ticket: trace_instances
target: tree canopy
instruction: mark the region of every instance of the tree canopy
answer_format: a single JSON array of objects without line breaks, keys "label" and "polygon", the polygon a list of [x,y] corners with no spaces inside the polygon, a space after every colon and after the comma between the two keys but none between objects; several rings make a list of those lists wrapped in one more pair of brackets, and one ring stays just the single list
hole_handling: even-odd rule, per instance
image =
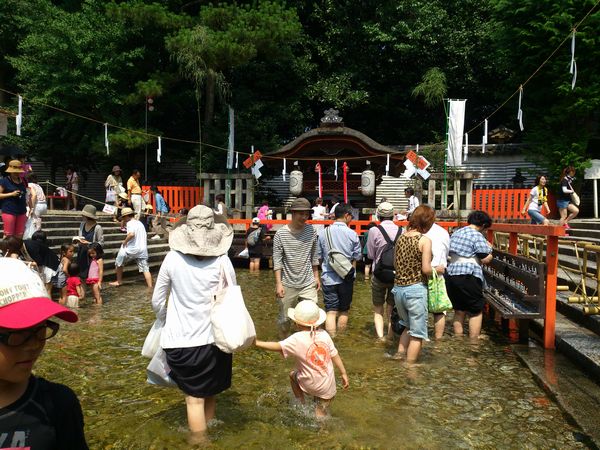
[{"label": "tree canopy", "polygon": [[[569,163],[581,166],[599,140],[600,80],[596,62],[600,57],[598,30],[600,11],[594,10],[576,30],[577,86],[571,90],[569,41],[564,44],[531,79],[526,81],[594,4],[594,0],[434,0],[429,2],[383,0],[368,6],[357,0],[297,1],[259,0],[222,3],[138,0],[108,2],[101,0],[5,0],[0,3],[0,89],[25,96],[24,137],[0,137],[0,142],[17,144],[58,167],[68,161],[81,165],[111,165],[116,159],[124,165],[141,165],[144,147],[155,139],[123,130],[146,131],[151,134],[180,138],[163,144],[163,157],[198,162],[198,140],[207,143],[200,159],[206,170],[222,169],[226,153],[212,146],[227,147],[228,105],[236,110],[236,148],[245,152],[252,144],[267,152],[282,146],[316,124],[324,109],[337,107],[348,125],[387,145],[443,142],[445,121],[441,98],[467,98],[466,130],[483,121],[525,81],[523,106],[525,131],[518,136],[552,170]],[[490,126],[506,125],[517,128],[515,97],[490,118]],[[110,130],[112,157],[104,156],[102,123],[119,126]],[[15,109],[16,98],[0,90],[0,109]],[[148,96],[153,98],[154,112],[145,111]],[[159,167],[151,163],[152,175],[159,176]]]}]

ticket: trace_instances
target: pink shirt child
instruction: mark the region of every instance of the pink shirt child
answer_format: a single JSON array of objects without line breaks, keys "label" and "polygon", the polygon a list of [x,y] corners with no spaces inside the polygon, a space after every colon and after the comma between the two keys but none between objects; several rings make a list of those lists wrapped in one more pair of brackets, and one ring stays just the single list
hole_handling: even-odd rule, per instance
[{"label": "pink shirt child", "polygon": [[[292,356],[296,358],[297,383],[305,393],[325,400],[333,398],[336,394],[336,385],[333,364],[331,358],[336,356],[338,352],[329,334],[323,330],[318,330],[314,332],[304,331],[296,332],[284,340],[279,342],[282,348],[282,353],[285,358]],[[314,337],[310,335],[314,333]]]},{"label": "pink shirt child", "polygon": [[88,276],[86,280],[86,284],[93,284],[98,283],[99,279],[99,268],[98,263],[96,259],[91,259],[90,264],[88,272]]}]

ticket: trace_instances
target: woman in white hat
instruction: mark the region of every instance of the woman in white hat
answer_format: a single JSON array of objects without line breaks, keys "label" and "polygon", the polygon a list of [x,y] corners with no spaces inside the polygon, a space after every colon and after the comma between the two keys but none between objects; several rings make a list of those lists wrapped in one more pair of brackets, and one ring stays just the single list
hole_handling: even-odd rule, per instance
[{"label": "woman in white hat", "polygon": [[22,238],[24,233],[27,218],[26,213],[27,212],[26,195],[27,189],[20,175],[24,172],[21,161],[17,160],[11,160],[6,171],[7,176],[0,179],[0,206],[2,210],[2,215],[4,234],[4,238],[11,236]]},{"label": "woman in white hat", "polygon": [[78,245],[77,256],[77,262],[80,268],[80,277],[86,280],[89,268],[88,247],[91,243],[99,243],[102,247],[104,244],[103,227],[97,223],[96,208],[94,205],[89,204],[84,206],[81,214],[84,220],[80,223],[79,230],[79,234],[77,238]]},{"label": "woman in white hat", "polygon": [[216,395],[231,387],[232,355],[223,352],[215,345],[210,316],[214,294],[218,287],[222,271],[228,271],[235,284],[235,272],[227,254],[233,239],[233,230],[223,215],[215,214],[211,208],[201,205],[191,208],[188,214],[169,234],[169,243],[171,250],[166,256],[159,271],[152,299],[152,307],[157,316],[166,321],[161,334],[160,345],[165,351],[171,377],[185,394],[188,423],[192,436],[192,440],[203,437],[209,421],[215,416]]},{"label": "woman in white hat", "polygon": [[349,382],[343,362],[329,334],[324,329],[317,329],[326,321],[326,313],[311,300],[303,300],[298,303],[295,308],[288,308],[288,317],[295,322],[299,330],[281,342],[268,342],[256,340],[255,345],[262,349],[281,352],[285,358],[292,357],[296,358],[296,368],[289,374],[292,391],[297,400],[304,404],[306,395],[312,396],[316,399],[315,414],[318,418],[327,416],[329,405],[337,392],[333,365],[337,366],[342,378],[342,385],[344,389],[348,388]]}]

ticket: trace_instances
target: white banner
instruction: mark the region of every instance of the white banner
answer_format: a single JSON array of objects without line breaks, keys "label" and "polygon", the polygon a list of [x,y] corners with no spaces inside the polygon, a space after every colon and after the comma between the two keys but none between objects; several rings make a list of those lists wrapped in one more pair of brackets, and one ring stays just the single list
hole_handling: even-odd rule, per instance
[{"label": "white banner", "polygon": [[449,119],[448,146],[448,155],[447,162],[449,167],[456,167],[462,165],[462,148],[464,128],[465,106],[467,100],[449,100]]},{"label": "white banner", "polygon": [[233,169],[234,157],[234,109],[229,106],[229,135],[228,144],[227,165],[227,169]]}]

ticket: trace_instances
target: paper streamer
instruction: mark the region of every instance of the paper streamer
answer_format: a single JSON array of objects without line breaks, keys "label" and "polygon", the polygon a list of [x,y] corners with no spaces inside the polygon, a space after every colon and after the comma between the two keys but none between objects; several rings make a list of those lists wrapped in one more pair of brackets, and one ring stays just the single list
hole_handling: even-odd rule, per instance
[{"label": "paper streamer", "polygon": [[338,178],[338,163],[337,159],[335,159],[334,172],[335,179],[337,182]]},{"label": "paper streamer", "polygon": [[519,89],[519,93],[518,110],[517,118],[519,122],[519,126],[521,131],[525,130],[524,129],[522,118],[523,118],[523,114],[521,106],[522,102],[523,92],[523,86],[521,85]]},{"label": "paper streamer", "polygon": [[419,144],[416,144],[416,153],[419,153]]},{"label": "paper streamer", "polygon": [[239,152],[236,152],[235,155],[235,168],[238,169],[239,159]]},{"label": "paper streamer", "polygon": [[468,147],[469,143],[468,138],[468,133],[465,133],[464,137],[465,141],[464,149],[463,153],[464,157],[464,161],[466,161],[468,156]]},{"label": "paper streamer", "polygon": [[575,86],[577,77],[577,67],[575,59],[575,48],[576,30],[573,30],[572,36],[571,47],[571,54],[572,52],[571,59],[570,72],[573,76],[571,85],[573,90]]},{"label": "paper streamer", "polygon": [[109,149],[108,130],[108,123],[105,123],[104,126],[104,138],[106,150],[106,154],[109,155]]},{"label": "paper streamer", "polygon": [[386,157],[386,167],[385,165],[386,176],[389,176],[390,154],[388,153]]},{"label": "paper streamer", "polygon": [[482,139],[482,154],[486,153],[485,152],[485,145],[487,144],[488,130],[488,119],[485,119],[484,122],[484,133]]},{"label": "paper streamer", "polygon": [[16,117],[16,134],[17,136],[21,136],[22,115],[22,96],[18,94],[18,113]]},{"label": "paper streamer", "polygon": [[162,145],[161,140],[161,136],[158,136],[158,140],[157,157],[157,162],[160,163],[161,163]]},{"label": "paper streamer", "polygon": [[286,160],[284,157],[283,162],[282,177],[283,181],[286,181]]}]

